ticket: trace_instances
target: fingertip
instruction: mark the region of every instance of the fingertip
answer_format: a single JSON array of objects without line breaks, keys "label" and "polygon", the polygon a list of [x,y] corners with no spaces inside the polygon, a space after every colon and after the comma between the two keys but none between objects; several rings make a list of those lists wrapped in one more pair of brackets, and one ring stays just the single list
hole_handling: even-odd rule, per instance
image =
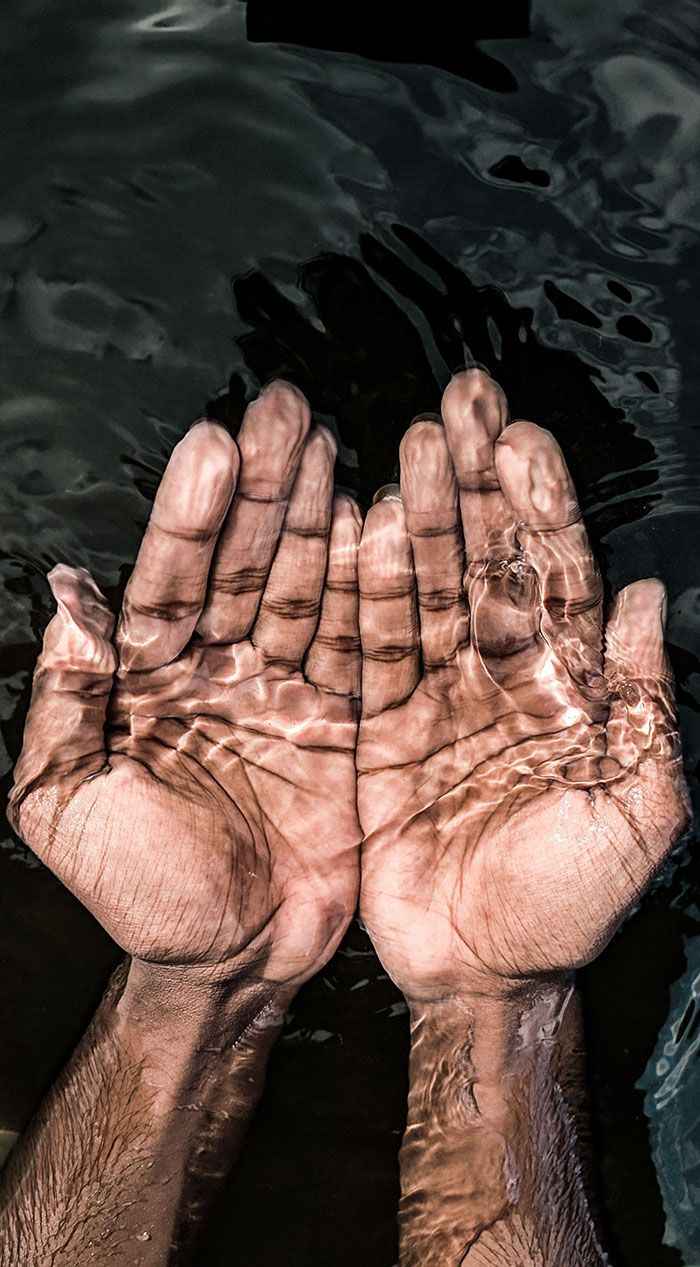
[{"label": "fingertip", "polygon": [[261,499],[277,495],[287,496],[291,488],[311,425],[311,412],[305,397],[293,385],[281,380],[275,380],[247,407],[237,438],[242,460],[239,487],[241,493]]},{"label": "fingertip", "polygon": [[405,513],[398,486],[388,486],[398,491],[374,501],[365,518],[362,537],[364,544],[368,544],[383,538],[387,539],[392,538],[401,539],[407,536]]},{"label": "fingertip", "polygon": [[350,519],[361,528],[362,524],[362,511],[356,496],[345,490],[336,490],[333,497],[332,508],[333,516],[339,518],[346,518]]},{"label": "fingertip", "polygon": [[232,467],[237,471],[240,459],[238,448],[234,439],[224,425],[215,420],[202,418],[193,423],[185,435],[174,448],[174,453],[183,445],[191,456],[209,451],[213,455],[219,458],[223,467]]},{"label": "fingertip", "polygon": [[332,505],[331,534],[331,549],[335,541],[341,540],[354,544],[355,551],[359,546],[362,530],[362,513],[357,501],[349,494],[342,492],[334,494]]},{"label": "fingertip", "polygon": [[667,611],[667,589],[661,578],[651,577],[641,579],[629,584],[625,589],[628,601],[643,608],[656,608],[665,622]]},{"label": "fingertip", "polygon": [[47,574],[47,581],[55,599],[59,600],[63,595],[73,593],[76,589],[82,576],[91,582],[94,587],[94,582],[85,569],[77,569],[63,563],[57,563]]},{"label": "fingertip", "polygon": [[401,440],[399,451],[402,476],[407,473],[419,475],[427,482],[435,475],[443,476],[451,467],[444,426],[441,421],[435,419],[421,418],[410,425]]},{"label": "fingertip", "polygon": [[116,652],[111,641],[115,623],[114,616],[92,578],[84,569],[72,569],[63,564],[53,568],[48,578],[57,606],[56,614],[47,626],[44,637],[41,661],[44,668],[74,670],[99,675],[112,674],[116,667]]},{"label": "fingertip", "polygon": [[248,408],[257,411],[273,413],[287,425],[290,430],[305,435],[309,430],[311,423],[311,411],[309,403],[303,392],[290,382],[283,379],[274,379],[263,387],[259,395]]},{"label": "fingertip", "polygon": [[325,466],[334,467],[337,454],[337,443],[331,431],[322,424],[313,424],[307,436],[303,452],[303,459],[313,457]]},{"label": "fingertip", "polygon": [[509,424],[499,436],[494,445],[494,462],[499,481],[506,495],[516,494],[516,498],[511,497],[511,501],[522,501],[527,495],[527,457],[538,438],[541,429],[535,424],[520,420]]},{"label": "fingertip", "polygon": [[411,421],[411,426],[424,421],[436,423],[442,426],[442,419],[440,415],[434,411],[422,411],[414,416]]},{"label": "fingertip", "polygon": [[375,503],[368,512],[364,524],[360,543],[358,561],[361,590],[379,596],[405,590],[408,577],[413,577],[413,561],[403,505],[399,500],[391,499]]},{"label": "fingertip", "polygon": [[530,528],[558,529],[576,522],[581,518],[574,486],[561,449],[551,432],[526,419],[510,423],[495,445],[495,465],[500,484],[518,519]]},{"label": "fingertip", "polygon": [[47,575],[47,582],[58,605],[73,611],[79,611],[97,627],[103,635],[110,636],[114,623],[114,617],[105,598],[90,573],[85,568],[74,568],[59,562]]},{"label": "fingertip", "polygon": [[280,377],[276,377],[263,384],[259,393],[258,399],[275,400],[277,404],[281,402],[291,406],[295,403],[304,411],[310,412],[309,402],[302,390],[289,380]]},{"label": "fingertip", "polygon": [[646,578],[632,583],[621,590],[613,600],[606,627],[606,663],[610,672],[620,673],[632,679],[638,677],[669,678],[664,641],[666,608],[666,588],[658,578]]},{"label": "fingertip", "polygon": [[500,386],[482,366],[474,366],[454,374],[445,391],[442,398],[441,412],[446,424],[476,422],[485,432],[493,443],[508,423],[508,406],[505,394]]},{"label": "fingertip", "polygon": [[667,614],[667,592],[665,584],[658,578],[644,578],[631,583],[618,592],[613,601],[611,608],[610,619],[625,620],[636,626],[648,622],[650,618],[659,620],[663,631],[665,629]]},{"label": "fingertip", "polygon": [[373,497],[373,505],[377,504],[382,501],[402,501],[400,486],[398,483],[389,483],[378,488]]},{"label": "fingertip", "polygon": [[524,454],[530,451],[539,444],[553,444],[561,454],[561,449],[550,431],[527,419],[518,419],[510,422],[496,440],[496,454],[503,453],[510,450],[517,455]]},{"label": "fingertip", "polygon": [[204,419],[194,424],[173,450],[155,499],[151,520],[158,526],[184,533],[209,532],[218,531],[234,494],[240,466],[240,455],[235,441],[224,427],[217,423]]}]

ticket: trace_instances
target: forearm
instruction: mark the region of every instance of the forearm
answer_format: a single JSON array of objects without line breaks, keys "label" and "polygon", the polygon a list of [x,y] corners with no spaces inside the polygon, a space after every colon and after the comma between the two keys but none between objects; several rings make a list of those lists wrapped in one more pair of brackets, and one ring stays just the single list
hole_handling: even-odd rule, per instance
[{"label": "forearm", "polygon": [[262,1089],[266,1061],[289,999],[275,988],[249,978],[213,985],[178,969],[152,969],[136,961],[116,972],[93,1023],[7,1164],[0,1194],[1,1267],[102,1267],[172,1267],[187,1260],[205,1212],[230,1167]]},{"label": "forearm", "polygon": [[587,1200],[578,1152],[570,1075],[575,1043],[563,1022],[570,993],[568,983],[545,984],[508,1001],[475,997],[412,1005],[412,1038],[408,1123],[401,1154],[402,1193],[400,1219],[402,1267],[559,1267],[598,1267],[608,1261],[599,1246]]}]

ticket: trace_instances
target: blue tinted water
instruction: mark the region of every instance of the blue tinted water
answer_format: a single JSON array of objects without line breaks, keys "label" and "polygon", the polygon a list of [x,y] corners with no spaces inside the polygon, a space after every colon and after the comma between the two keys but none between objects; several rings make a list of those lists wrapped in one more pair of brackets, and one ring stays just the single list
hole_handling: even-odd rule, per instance
[{"label": "blue tinted water", "polygon": [[[694,794],[700,752],[698,447],[700,155],[699,5],[680,0],[666,16],[649,0],[535,0],[528,37],[483,40],[467,73],[248,38],[242,0],[57,0],[4,0],[1,47],[0,396],[2,767],[6,775],[18,748],[30,670],[50,605],[43,574],[58,559],[89,567],[115,599],[137,547],[155,484],[172,443],[205,407],[235,424],[247,395],[274,372],[290,373],[341,435],[341,479],[364,497],[392,475],[400,435],[418,409],[434,408],[451,369],[468,356],[487,362],[509,391],[514,410],[553,427],[569,455],[610,588],[653,572],[666,580],[687,767]],[[201,1258],[207,1265],[231,1262],[231,1245],[247,1264],[355,1263],[388,1267],[394,1261],[395,1154],[402,1123],[406,1014],[357,928],[325,975],[300,996],[272,1064],[268,1098]],[[692,837],[584,982],[589,1028],[591,1094],[608,1238],[618,1261],[633,1267],[700,1263],[700,1128],[698,863]],[[18,1129],[86,1018],[115,954],[104,935],[4,829],[0,964],[10,1032],[0,1059],[0,1126]]]}]

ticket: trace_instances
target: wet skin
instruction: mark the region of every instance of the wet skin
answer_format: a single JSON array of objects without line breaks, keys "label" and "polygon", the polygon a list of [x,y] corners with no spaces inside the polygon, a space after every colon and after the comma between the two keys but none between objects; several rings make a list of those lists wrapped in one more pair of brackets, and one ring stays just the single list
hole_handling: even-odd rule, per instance
[{"label": "wet skin", "polygon": [[361,516],[351,498],[333,495],[334,440],[325,428],[310,428],[309,406],[292,387],[278,382],[249,407],[236,444],[222,427],[204,421],[190,430],[170,459],[125,597],[114,641],[109,609],[88,574],[59,566],[50,577],[59,610],[47,630],[11,803],[10,816],[25,841],[95,915],[124,950],[152,964],[195,968],[218,979],[249,967],[273,982],[301,984],[331,956],[356,906],[360,834],[356,809],[354,756],[359,672],[356,569]]},{"label": "wet skin", "polygon": [[442,419],[417,420],[402,439],[400,488],[390,487],[371,509],[364,525],[359,564],[363,710],[357,750],[358,804],[364,836],[360,909],[380,958],[409,1001],[412,1034],[408,1123],[402,1146],[399,1220],[402,1267],[601,1267],[606,1262],[589,1209],[564,1087],[576,1080],[579,1034],[569,1004],[573,971],[599,953],[683,830],[689,816],[677,742],[672,683],[663,647],[664,589],[656,580],[639,581],[621,592],[604,624],[601,585],[567,469],[553,436],[527,421],[508,423],[506,398],[487,374],[477,368],[454,377],[442,400]]},{"label": "wet skin", "polygon": [[[5,1235],[15,1258],[71,1267],[99,1242],[104,1263],[179,1263],[238,1145],[259,1090],[267,1053],[290,997],[333,954],[360,896],[360,909],[382,962],[409,999],[413,1025],[409,1122],[402,1152],[401,1261],[407,1267],[604,1263],[586,1207],[557,1069],[573,1042],[564,1032],[572,971],[600,951],[688,821],[669,675],[663,648],[664,587],[644,580],[621,592],[604,627],[601,585],[563,458],[551,435],[529,422],[507,423],[506,399],[488,375],[477,368],[454,377],[443,398],[442,417],[414,422],[401,443],[401,485],[372,506],[363,528],[353,499],[332,493],[334,444],[295,389],[277,382],[249,407],[236,443],[216,423],[198,423],[175,450],[162,481],[117,625],[88,573],[59,566],[50,577],[59,608],[46,633],[10,806],[11,821],[27,843],[91,910],[132,959],[6,1173]],[[113,1204],[96,1209],[89,1196],[95,1172]],[[67,1143],[71,1124],[88,1118],[96,1129]],[[41,1206],[50,1172],[54,1205]]]},{"label": "wet skin", "polygon": [[333,493],[334,440],[325,428],[311,426],[308,404],[294,388],[278,381],[248,408],[236,442],[217,423],[197,423],[175,449],[162,480],[117,625],[88,573],[58,566],[49,578],[59,608],[46,633],[10,805],[10,819],[28,844],[93,913],[130,957],[113,979],[90,1027],[0,1177],[0,1263],[58,1267],[148,1267],[189,1261],[209,1207],[234,1159],[259,1096],[268,1054],[296,989],[331,957],[357,905],[360,841],[354,760],[360,685],[357,573],[361,518],[353,499]]},{"label": "wet skin", "polygon": [[361,911],[383,964],[410,999],[433,998],[467,989],[498,993],[531,975],[577,968],[599,953],[687,823],[687,799],[678,750],[671,677],[663,647],[664,591],[658,580],[639,581],[620,592],[604,627],[602,587],[565,462],[552,435],[529,422],[510,422],[503,392],[478,368],[454,377],[443,398],[442,420],[417,420],[402,439],[400,487],[374,505],[366,518],[360,551],[363,714],[357,752],[359,806],[363,832]]}]

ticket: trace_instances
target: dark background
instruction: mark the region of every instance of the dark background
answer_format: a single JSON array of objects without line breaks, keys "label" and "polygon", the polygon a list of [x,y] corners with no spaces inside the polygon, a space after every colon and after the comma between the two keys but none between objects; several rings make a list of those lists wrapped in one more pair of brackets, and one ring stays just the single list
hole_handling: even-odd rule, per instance
[{"label": "dark background", "polygon": [[[435,408],[451,371],[471,357],[487,364],[507,390],[513,412],[552,427],[567,454],[609,590],[647,574],[661,575],[670,590],[670,633],[690,787],[697,792],[699,639],[697,381],[700,92],[696,59],[699,7],[685,1],[661,17],[650,0],[540,0],[532,4],[269,3],[265,0],[71,0],[6,0],[0,34],[3,196],[0,205],[0,431],[2,762],[7,784],[19,746],[31,669],[51,606],[44,573],[57,560],[88,566],[117,604],[169,449],[193,418],[206,409],[233,427],[260,383],[281,372],[298,383],[340,439],[339,482],[367,501],[394,474],[399,439],[416,412]],[[299,994],[272,1060],[266,1096],[230,1185],[221,1198],[201,1265],[393,1267],[396,1160],[405,1103],[406,1013],[357,925],[332,963]],[[611,1257],[623,1267],[692,1267],[700,1257],[700,960],[697,853],[692,832],[604,955],[583,975],[594,1135]],[[117,953],[98,926],[6,830],[0,853],[0,982],[6,1020],[0,1052],[0,1128],[19,1131],[88,1018]]]}]

